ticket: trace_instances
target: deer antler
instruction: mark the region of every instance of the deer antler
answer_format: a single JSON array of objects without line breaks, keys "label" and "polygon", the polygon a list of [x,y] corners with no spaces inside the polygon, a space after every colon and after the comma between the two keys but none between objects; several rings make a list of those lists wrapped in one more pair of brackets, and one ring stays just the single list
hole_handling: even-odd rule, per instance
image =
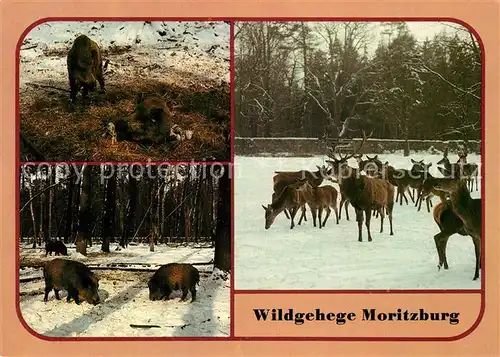
[{"label": "deer antler", "polygon": [[341,160],[346,161],[351,158],[356,156],[361,150],[365,144],[367,139],[371,137],[373,134],[373,129],[372,132],[368,135],[370,136],[366,136],[366,134],[364,130],[363,131],[363,139],[360,145],[356,151],[352,154],[348,154]]}]

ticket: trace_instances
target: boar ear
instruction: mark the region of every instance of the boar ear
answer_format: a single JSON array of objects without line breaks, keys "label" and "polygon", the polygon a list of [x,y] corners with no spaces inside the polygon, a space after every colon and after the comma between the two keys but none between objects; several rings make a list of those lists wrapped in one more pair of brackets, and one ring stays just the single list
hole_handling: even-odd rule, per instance
[{"label": "boar ear", "polygon": [[142,92],[138,93],[137,96],[136,103],[138,104],[143,102],[144,100],[145,94]]},{"label": "boar ear", "polygon": [[103,72],[106,72],[108,67],[109,61],[109,59],[106,59],[103,66]]}]

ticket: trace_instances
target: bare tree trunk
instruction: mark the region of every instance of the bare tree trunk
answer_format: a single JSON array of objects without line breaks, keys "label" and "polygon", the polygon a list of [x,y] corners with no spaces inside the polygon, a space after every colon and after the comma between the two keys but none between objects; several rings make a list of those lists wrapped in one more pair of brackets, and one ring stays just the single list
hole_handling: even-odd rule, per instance
[{"label": "bare tree trunk", "polygon": [[[48,210],[47,215],[47,239],[51,241],[52,229],[52,210],[54,199],[54,187],[51,187],[49,190]],[[52,186],[52,185],[55,181],[55,166],[52,166],[48,167],[48,173],[49,185]]]},{"label": "bare tree trunk", "polygon": [[404,151],[404,157],[408,157],[410,154],[410,149],[408,137],[408,129],[405,133]]},{"label": "bare tree trunk", "polygon": [[91,181],[92,165],[86,165],[83,171],[82,190],[80,200],[80,213],[79,226],[78,233],[76,241],[76,251],[86,256],[86,250],[88,241],[91,239],[91,226],[92,216],[90,206],[91,208],[91,200],[90,196],[91,186]]},{"label": "bare tree trunk", "polygon": [[[39,222],[39,230],[38,245],[40,246],[42,245],[42,241],[45,241],[44,234],[44,225],[45,215],[44,211],[45,193],[40,194],[40,204],[39,211],[40,209]],[[44,175],[41,175],[40,180],[40,189],[43,190],[44,188],[44,181],[42,177]]]},{"label": "bare tree trunk", "polygon": [[[123,173],[119,173],[117,172],[118,177],[116,178],[120,180],[117,185],[118,203],[119,207],[118,218],[118,225],[120,229],[120,234],[123,234],[124,226],[124,218],[126,205],[123,192],[124,186],[124,184]],[[115,237],[112,237],[110,242],[114,243],[115,241]]]},{"label": "bare tree trunk", "polygon": [[160,233],[163,238],[166,235],[165,228],[164,229],[165,224],[166,198],[167,191],[169,190],[168,184],[166,183],[165,183],[161,200],[161,205],[160,203],[161,209]]},{"label": "bare tree trunk", "polygon": [[[69,243],[70,239],[72,235],[73,210],[73,199],[75,183],[77,179],[76,175],[75,178],[69,180],[68,189],[68,196],[66,214],[66,225],[64,241],[65,243]],[[74,174],[74,169],[72,165],[69,165],[69,175]]]},{"label": "bare tree trunk", "polygon": [[75,242],[78,230],[80,218],[79,215],[79,211],[81,196],[81,190],[82,182],[75,178],[75,189],[73,193],[73,200],[74,198],[72,213],[73,221],[72,223],[71,242]]},{"label": "bare tree trunk", "polygon": [[30,211],[32,220],[33,228],[33,248],[36,248],[36,240],[38,235],[35,216],[35,212],[32,199],[33,195],[32,190],[32,178],[30,172],[28,172],[27,168],[23,168],[23,176],[28,179],[24,181],[27,182],[27,186],[29,194],[30,204]]},{"label": "bare tree trunk", "polygon": [[158,178],[156,177],[151,179],[150,186],[150,193],[151,207],[149,215],[150,215],[150,232],[149,237],[150,235],[149,241],[150,251],[154,253],[154,242],[157,238],[158,234],[157,207],[158,209],[157,201],[159,201],[159,191],[158,186],[159,188]]},{"label": "bare tree trunk", "polygon": [[115,218],[116,196],[116,172],[114,172],[114,167],[108,166],[106,169],[108,172],[107,176],[109,177],[106,183],[105,192],[104,214],[104,218],[102,222],[102,229],[103,237],[101,250],[104,252],[109,253],[110,238],[113,238],[115,235]]},{"label": "bare tree trunk", "polygon": [[217,211],[217,222],[215,244],[214,267],[225,271],[229,272],[231,268],[231,224],[230,226],[231,218],[231,214],[230,210],[231,202],[231,191],[230,186],[231,182],[229,178],[229,168],[226,164],[224,167],[224,175],[220,178],[218,187],[219,193]]},{"label": "bare tree trunk", "polygon": [[133,173],[129,177],[129,201],[125,225],[120,244],[121,247],[126,248],[128,244],[130,236],[130,233],[134,231],[136,211],[137,205],[137,192],[138,194],[137,185],[137,181],[135,177],[135,172],[131,172]]}]

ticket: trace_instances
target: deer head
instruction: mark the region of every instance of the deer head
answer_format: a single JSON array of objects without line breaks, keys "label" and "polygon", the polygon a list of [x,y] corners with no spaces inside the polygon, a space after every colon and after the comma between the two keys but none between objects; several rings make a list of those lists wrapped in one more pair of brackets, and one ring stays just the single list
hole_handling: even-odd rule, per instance
[{"label": "deer head", "polygon": [[275,219],[278,213],[276,209],[275,211],[270,204],[269,203],[267,207],[263,205],[261,206],[264,208],[265,212],[265,228],[266,230],[270,228],[274,222]]},{"label": "deer head", "polygon": [[437,165],[445,165],[445,166],[449,164],[450,163],[448,159],[448,150],[447,146],[444,150],[443,154],[443,158],[437,162]]}]

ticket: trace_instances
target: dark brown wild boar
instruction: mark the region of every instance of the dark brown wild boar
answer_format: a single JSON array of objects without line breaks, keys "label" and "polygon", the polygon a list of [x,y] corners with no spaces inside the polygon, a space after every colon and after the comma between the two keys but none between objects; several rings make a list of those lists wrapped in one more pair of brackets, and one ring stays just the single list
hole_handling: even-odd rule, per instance
[{"label": "dark brown wild boar", "polygon": [[[82,88],[82,96],[87,97],[89,91],[95,90],[96,85],[96,81],[98,81],[102,92],[105,93],[105,87],[103,75],[104,70],[101,52],[99,46],[93,41],[85,35],[80,35],[75,40],[67,56],[67,64],[70,87],[70,102],[73,108],[78,91]],[[106,61],[105,68],[108,62]]]},{"label": "dark brown wild boar", "polygon": [[196,284],[199,283],[199,271],[190,264],[178,263],[171,263],[162,266],[157,270],[148,283],[149,291],[149,299],[153,301],[157,300],[168,299],[170,294],[175,290],[182,290],[183,293],[181,301],[185,301],[189,290],[191,293],[193,303],[196,299]]},{"label": "dark brown wild boar", "polygon": [[49,293],[53,288],[57,300],[60,300],[59,293],[60,290],[67,290],[67,302],[70,302],[72,297],[76,304],[80,304],[80,299],[85,300],[90,304],[97,305],[100,301],[98,293],[99,280],[89,268],[85,264],[75,261],[58,258],[56,258],[46,264],[43,271],[45,282],[45,292],[44,301],[47,302]]},{"label": "dark brown wild boar", "polygon": [[62,241],[48,241],[46,244],[46,257],[49,253],[51,256],[53,251],[56,255],[63,255],[67,256],[68,255],[67,251],[67,247],[65,245]]},{"label": "dark brown wild boar", "polygon": [[159,143],[176,139],[172,132],[171,119],[171,112],[167,107],[165,101],[160,97],[155,95],[145,96],[143,94],[139,94],[137,100],[135,114],[135,119],[141,122],[144,132],[150,136],[153,142]]}]

